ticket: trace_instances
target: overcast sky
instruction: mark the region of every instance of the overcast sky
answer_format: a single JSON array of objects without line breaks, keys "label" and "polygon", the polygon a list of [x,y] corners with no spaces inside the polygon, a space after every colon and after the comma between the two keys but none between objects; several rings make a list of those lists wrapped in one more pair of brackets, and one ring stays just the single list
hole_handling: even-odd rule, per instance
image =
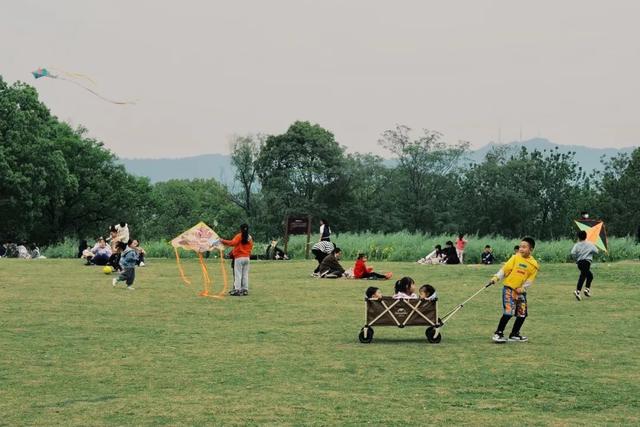
[{"label": "overcast sky", "polygon": [[[309,120],[333,131],[337,140],[351,151],[384,153],[377,143],[380,133],[398,123],[441,131],[449,141],[468,140],[475,148],[500,138],[503,142],[540,136],[558,143],[605,147],[640,146],[638,103],[640,98],[640,1],[426,1],[333,0],[175,1],[47,1],[3,0],[0,12],[0,73],[9,83],[20,79],[36,86],[42,99],[60,119],[89,128],[91,134],[122,157],[178,157],[207,153],[228,153],[230,135],[249,133],[282,133],[294,120]],[[97,81],[100,93],[115,99],[138,99],[136,106],[111,105],[66,82],[44,79],[35,81],[29,73],[40,66],[87,74]]]}]

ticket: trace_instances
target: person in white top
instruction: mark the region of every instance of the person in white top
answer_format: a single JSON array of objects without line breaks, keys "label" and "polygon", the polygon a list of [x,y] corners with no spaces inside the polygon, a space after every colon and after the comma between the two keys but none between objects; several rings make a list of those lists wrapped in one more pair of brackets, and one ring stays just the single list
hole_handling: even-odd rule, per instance
[{"label": "person in white top", "polygon": [[330,227],[326,219],[321,219],[320,222],[320,241],[330,241],[331,231]]},{"label": "person in white top", "polygon": [[125,222],[119,222],[121,223],[115,225],[114,227],[116,231],[116,235],[115,239],[116,241],[120,241],[126,244],[128,244],[130,238],[130,234],[128,226],[129,225]]}]

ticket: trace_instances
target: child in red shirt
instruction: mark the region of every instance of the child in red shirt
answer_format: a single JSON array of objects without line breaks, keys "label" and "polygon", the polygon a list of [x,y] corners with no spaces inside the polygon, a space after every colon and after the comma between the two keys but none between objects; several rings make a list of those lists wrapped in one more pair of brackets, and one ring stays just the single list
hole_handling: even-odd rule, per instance
[{"label": "child in red shirt", "polygon": [[372,267],[366,266],[367,257],[366,254],[360,253],[356,261],[353,271],[354,277],[357,279],[370,279],[374,280],[383,279],[388,279],[392,277],[392,273],[380,274],[374,272]]}]

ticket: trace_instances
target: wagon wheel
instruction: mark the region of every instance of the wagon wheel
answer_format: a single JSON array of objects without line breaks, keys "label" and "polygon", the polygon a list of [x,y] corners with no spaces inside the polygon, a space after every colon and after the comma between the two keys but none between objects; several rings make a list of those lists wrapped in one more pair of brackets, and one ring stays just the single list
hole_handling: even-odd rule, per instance
[{"label": "wagon wheel", "polygon": [[363,343],[371,343],[373,339],[374,333],[373,327],[369,327],[365,326],[361,330],[358,336],[360,342]]},{"label": "wagon wheel", "polygon": [[429,343],[437,343],[441,342],[442,336],[442,335],[438,330],[438,329],[432,326],[431,326],[426,329],[425,334],[427,339]]}]

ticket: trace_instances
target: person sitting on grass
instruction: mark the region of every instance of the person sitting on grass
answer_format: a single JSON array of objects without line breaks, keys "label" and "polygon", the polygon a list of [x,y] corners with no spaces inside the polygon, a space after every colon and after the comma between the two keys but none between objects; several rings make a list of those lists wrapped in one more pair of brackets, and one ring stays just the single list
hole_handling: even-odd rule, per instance
[{"label": "person sitting on grass", "polygon": [[383,296],[381,291],[379,288],[375,287],[368,287],[365,293],[366,298],[372,300],[380,300]]},{"label": "person sitting on grass", "polygon": [[120,255],[119,260],[119,264],[122,270],[118,277],[112,280],[112,285],[113,287],[117,286],[118,282],[125,282],[128,290],[134,290],[133,284],[135,279],[135,270],[137,258],[138,258],[137,253],[132,247],[123,242],[117,241],[116,246],[117,251]]},{"label": "person sitting on grass", "polygon": [[326,256],[323,260],[319,266],[319,276],[322,278],[338,278],[343,276],[346,270],[340,265],[339,261],[342,255],[341,249],[336,247],[331,254]]},{"label": "person sitting on grass", "polygon": [[106,243],[104,238],[100,237],[92,249],[84,249],[82,256],[86,261],[86,266],[93,265],[98,265],[103,266],[108,265],[109,260],[112,255],[112,250]]},{"label": "person sitting on grass", "polygon": [[334,243],[327,241],[320,241],[313,245],[311,251],[318,263],[318,265],[315,269],[313,273],[314,275],[318,273],[320,269],[320,266],[323,260],[334,251],[335,247]]},{"label": "person sitting on grass", "polygon": [[489,282],[493,284],[504,278],[504,285],[502,293],[503,313],[492,339],[495,343],[505,343],[504,331],[511,317],[517,317],[508,340],[512,342],[526,342],[529,338],[520,335],[520,330],[528,314],[527,297],[526,292],[536,279],[539,269],[537,261],[533,258],[532,253],[535,247],[535,240],[530,237],[524,237],[519,246],[519,253],[512,256]]},{"label": "person sitting on grass", "polygon": [[395,282],[395,293],[393,296],[394,299],[417,299],[418,297],[415,293],[415,282],[412,278],[408,277],[404,277]]},{"label": "person sitting on grass", "polygon": [[31,256],[27,247],[27,243],[26,242],[22,242],[17,248],[18,248],[18,258],[23,259],[31,259]]},{"label": "person sitting on grass", "polygon": [[136,263],[137,266],[143,267],[145,266],[144,259],[146,252],[143,248],[139,246],[140,243],[138,239],[133,239],[131,242],[131,248],[135,250],[137,254],[138,257]]},{"label": "person sitting on grass", "polygon": [[490,265],[494,263],[494,258],[491,246],[490,245],[486,245],[482,254],[481,255],[481,260],[482,264],[486,265]]},{"label": "person sitting on grass", "polygon": [[381,274],[374,272],[372,267],[369,267],[366,265],[367,257],[365,253],[359,253],[353,270],[353,274],[354,278],[359,279],[368,279],[375,280],[384,279],[388,279],[392,277],[392,273]]},{"label": "person sitting on grass", "polygon": [[420,264],[438,264],[442,262],[444,257],[444,253],[440,244],[434,246],[434,250],[426,256],[417,261]]},{"label": "person sitting on grass", "polygon": [[457,254],[457,251],[452,241],[447,241],[445,245],[446,245],[444,251],[444,257],[442,263],[447,264],[460,264],[460,261]]},{"label": "person sitting on grass", "polygon": [[423,284],[419,289],[419,295],[420,299],[431,301],[435,300],[437,299],[437,295],[436,291],[434,287],[428,284]]}]

